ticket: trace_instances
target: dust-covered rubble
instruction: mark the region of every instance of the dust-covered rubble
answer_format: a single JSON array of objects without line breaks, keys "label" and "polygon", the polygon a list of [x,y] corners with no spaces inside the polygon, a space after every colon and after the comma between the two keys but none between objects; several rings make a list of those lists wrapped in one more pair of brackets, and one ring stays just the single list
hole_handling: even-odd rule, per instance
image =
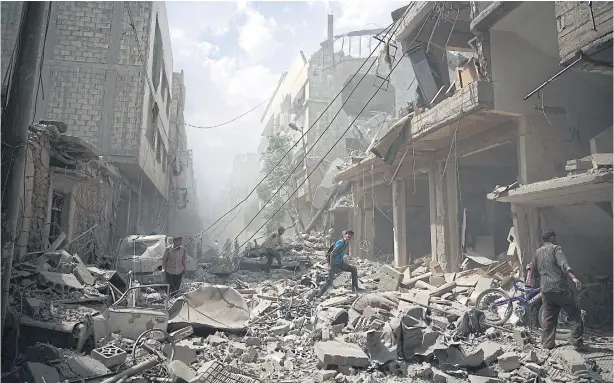
[{"label": "dust-covered rubble", "polygon": [[[118,374],[134,370],[124,381],[153,382],[173,381],[173,376],[187,374],[197,382],[213,382],[215,376],[233,377],[241,381],[314,382],[388,382],[412,380],[418,382],[534,382],[540,380],[554,382],[599,382],[604,371],[586,361],[582,354],[569,350],[558,352],[541,349],[535,332],[527,331],[527,342],[519,342],[514,336],[520,326],[487,326],[483,313],[473,307],[476,295],[488,288],[503,286],[518,271],[510,261],[500,261],[485,267],[466,268],[459,273],[444,273],[439,265],[426,258],[416,260],[409,267],[398,269],[363,259],[349,259],[359,270],[361,293],[351,293],[349,275],[341,274],[323,296],[317,298],[316,293],[327,276],[326,252],[331,237],[322,234],[310,236],[305,235],[286,240],[283,264],[297,262],[305,267],[275,269],[269,275],[259,271],[238,270],[230,275],[205,274],[200,280],[186,280],[178,296],[170,299],[169,307],[181,301],[186,293],[211,285],[226,285],[240,295],[250,313],[245,328],[232,330],[203,327],[196,323],[188,330],[168,327],[168,336],[148,336],[136,344],[134,339],[116,334],[107,334],[94,345],[96,358]],[[24,295],[23,304],[28,315],[41,321],[71,318],[80,320],[94,314],[66,308],[57,299],[78,296],[59,287],[40,288]],[[110,294],[108,279],[100,278],[101,273],[91,273],[94,282],[82,277],[80,282],[89,288],[78,292],[79,298],[103,296]],[[47,257],[46,270],[74,276],[86,271],[77,262],[65,263],[53,261],[66,255],[60,254]],[[134,300],[146,305],[166,299],[165,293],[152,288],[146,288]],[[32,286],[40,282],[28,275]],[[254,251],[245,257],[259,257]],[[105,359],[105,355],[116,358],[112,361]]]}]

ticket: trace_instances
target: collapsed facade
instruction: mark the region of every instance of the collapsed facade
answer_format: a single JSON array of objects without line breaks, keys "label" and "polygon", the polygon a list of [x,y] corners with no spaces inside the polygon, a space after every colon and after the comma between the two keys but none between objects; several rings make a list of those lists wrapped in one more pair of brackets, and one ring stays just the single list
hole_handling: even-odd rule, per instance
[{"label": "collapsed facade", "polygon": [[118,220],[116,215],[121,193],[127,186],[116,168],[100,159],[98,149],[79,138],[62,134],[52,125],[36,125],[31,129],[26,164],[26,178],[23,221],[18,227],[22,228],[17,245],[19,250],[18,259],[22,259],[27,253],[36,252],[67,241],[65,248],[79,254],[87,262],[100,264],[108,261],[102,256],[111,254],[113,241]]},{"label": "collapsed facade", "polygon": [[[342,171],[336,179],[351,185],[354,206],[347,212],[349,225],[355,229],[358,244],[388,243],[396,266],[403,266],[428,254],[448,272],[458,271],[467,257],[483,256],[491,259],[508,255],[526,266],[541,243],[540,230],[548,227],[556,230],[574,268],[581,278],[591,274],[590,268],[598,267],[608,273],[612,266],[612,90],[611,86],[612,48],[611,3],[593,2],[591,10],[579,3],[550,2],[494,3],[463,2],[452,4],[422,1],[396,11],[392,15],[402,23],[395,38],[412,63],[423,101],[408,115],[397,120],[382,139],[375,144],[368,157]],[[448,77],[444,57],[451,51],[472,51],[473,57]],[[391,222],[381,222],[382,205],[392,206]],[[355,249],[364,256],[374,251],[364,244]],[[571,51],[578,53],[580,60],[568,60]],[[498,186],[514,184],[490,194]],[[566,67],[574,61],[575,68]]]},{"label": "collapsed facade", "polygon": [[[306,132],[292,153],[293,165],[293,183],[297,188],[296,197],[301,219],[307,227],[317,210],[325,208],[330,194],[335,192],[334,177],[343,163],[366,150],[374,137],[388,125],[399,109],[412,99],[412,81],[407,75],[410,68],[408,63],[402,63],[388,80],[387,76],[390,70],[381,54],[384,49],[387,31],[382,29],[362,30],[335,35],[332,15],[328,16],[328,38],[321,43],[322,48],[308,58],[302,52],[295,58],[288,71],[284,73],[261,119],[262,127],[262,137],[258,152],[262,155],[266,149],[267,137],[277,134],[291,134],[295,142]],[[400,56],[401,51],[394,46],[388,51],[395,63]],[[355,122],[341,141],[335,143],[355,117]],[[377,91],[370,102],[369,98]],[[367,108],[361,108],[368,102]]]}]

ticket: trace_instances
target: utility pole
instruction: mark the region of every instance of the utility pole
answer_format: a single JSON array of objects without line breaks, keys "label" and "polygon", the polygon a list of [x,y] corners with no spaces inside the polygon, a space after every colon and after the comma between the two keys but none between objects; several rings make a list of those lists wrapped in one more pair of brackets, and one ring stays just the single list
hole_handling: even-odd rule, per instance
[{"label": "utility pole", "polygon": [[13,158],[7,172],[7,192],[2,197],[3,202],[7,204],[6,222],[8,222],[9,238],[3,241],[3,249],[7,250],[3,265],[2,284],[1,316],[2,336],[4,336],[4,328],[8,306],[9,291],[16,243],[20,229],[17,224],[21,212],[20,205],[25,205],[25,201],[21,201],[24,190],[24,173],[26,161],[29,127],[32,121],[37,89],[39,82],[39,60],[43,38],[46,27],[46,17],[50,2],[24,2],[22,29],[19,31],[14,69],[5,118],[2,131],[3,139],[7,144],[5,148],[6,158]]}]

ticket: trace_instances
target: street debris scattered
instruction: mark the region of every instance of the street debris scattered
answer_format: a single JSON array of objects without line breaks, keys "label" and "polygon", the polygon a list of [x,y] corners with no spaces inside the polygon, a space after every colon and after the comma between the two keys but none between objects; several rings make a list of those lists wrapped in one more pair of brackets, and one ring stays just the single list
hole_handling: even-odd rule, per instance
[{"label": "street debris scattered", "polygon": [[[476,296],[487,289],[503,288],[510,278],[517,278],[519,268],[510,260],[493,261],[485,265],[475,262],[456,273],[444,273],[439,265],[428,258],[418,259],[407,267],[399,269],[362,259],[349,260],[358,268],[362,293],[351,293],[350,275],[340,275],[322,297],[316,298],[316,292],[327,276],[326,251],[331,240],[326,234],[285,238],[282,266],[268,274],[261,271],[266,263],[264,252],[256,246],[243,253],[236,272],[214,274],[205,272],[200,280],[185,280],[178,296],[168,297],[166,285],[140,285],[131,273],[125,275],[84,265],[78,256],[59,251],[45,253],[33,261],[23,261],[16,267],[11,306],[14,323],[21,323],[17,354],[11,371],[1,376],[8,381],[37,382],[76,382],[82,379],[107,383],[118,382],[348,382],[414,381],[420,382],[599,382],[611,380],[612,372],[603,370],[581,353],[565,346],[550,351],[540,348],[537,331],[518,325],[488,326],[483,313],[474,307]],[[29,326],[38,336],[28,336]]]}]

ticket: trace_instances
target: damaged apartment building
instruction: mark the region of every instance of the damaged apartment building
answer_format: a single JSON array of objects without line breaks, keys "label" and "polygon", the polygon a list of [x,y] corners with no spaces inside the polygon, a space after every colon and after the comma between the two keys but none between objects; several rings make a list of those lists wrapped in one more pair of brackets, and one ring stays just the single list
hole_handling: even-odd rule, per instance
[{"label": "damaged apartment building", "polygon": [[[518,264],[527,265],[541,242],[541,231],[546,228],[554,229],[567,254],[571,265],[579,276],[588,280],[599,270],[611,277],[612,257],[612,4],[608,2],[442,2],[416,2],[392,13],[393,19],[401,23],[395,38],[414,70],[421,97],[409,114],[397,119],[364,157],[339,173],[335,180],[350,185],[353,204],[346,208],[347,226],[354,228],[356,249],[363,257],[376,253],[390,254],[396,266],[403,266],[427,255],[448,272],[458,271],[467,262],[490,263],[499,257],[508,257]],[[464,52],[465,59],[450,73],[445,57],[453,52]]]},{"label": "damaged apartment building", "polygon": [[[34,210],[30,218],[30,240],[21,240],[32,245],[36,241],[51,242],[63,232],[68,243],[77,240],[87,242],[93,253],[109,253],[119,239],[132,234],[173,234],[172,224],[190,221],[182,215],[186,205],[197,201],[187,193],[186,183],[193,182],[183,123],[184,92],[182,74],[173,74],[170,41],[165,4],[153,2],[61,2],[51,2],[46,17],[48,21],[42,51],[40,70],[40,84],[33,121],[41,122],[36,134],[38,143],[29,149],[29,165],[33,170],[31,184],[51,186],[29,188],[26,206],[31,203]],[[10,65],[27,2],[2,2],[2,75],[12,70]],[[41,134],[52,126],[61,127],[61,133]],[[48,158],[48,173],[38,165],[42,157]],[[176,229],[187,234],[190,230],[184,227]]]},{"label": "damaged apartment building", "polygon": [[[351,157],[367,150],[373,138],[390,123],[400,107],[406,107],[415,87],[407,74],[412,68],[404,61],[388,80],[390,69],[383,52],[388,52],[396,63],[402,52],[393,43],[389,50],[384,48],[388,40],[388,29],[358,30],[336,35],[334,31],[333,16],[328,15],[328,38],[320,44],[322,48],[308,58],[302,51],[293,61],[287,72],[283,73],[276,89],[261,119],[262,135],[258,151],[261,156],[266,150],[268,137],[280,133],[293,135],[293,141],[301,140],[292,153],[293,184],[297,186],[296,201],[301,220],[307,226],[318,210],[323,209],[331,193],[337,194],[333,177],[344,163],[350,161]],[[356,121],[332,151],[331,147],[356,117]],[[377,92],[364,111],[362,106]]]}]

